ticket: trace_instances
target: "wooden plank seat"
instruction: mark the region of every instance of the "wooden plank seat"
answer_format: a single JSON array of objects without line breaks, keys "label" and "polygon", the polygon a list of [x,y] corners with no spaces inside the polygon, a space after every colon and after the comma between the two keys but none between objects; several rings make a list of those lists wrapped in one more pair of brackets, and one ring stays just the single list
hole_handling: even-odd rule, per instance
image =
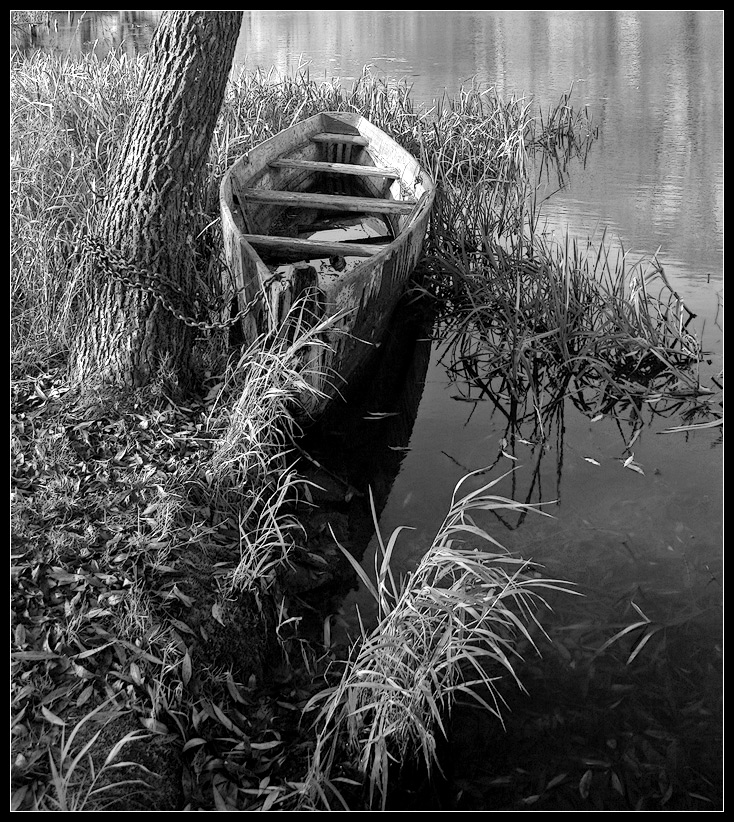
[{"label": "wooden plank seat", "polygon": [[357,135],[338,133],[318,133],[311,136],[311,141],[318,143],[335,143],[353,146],[365,146],[369,145],[369,140],[361,135]]},{"label": "wooden plank seat", "polygon": [[274,205],[309,208],[338,211],[395,214],[410,214],[416,206],[416,200],[406,200],[400,201],[366,197],[359,197],[303,192],[279,191],[261,188],[244,188],[240,192],[248,201]]},{"label": "wooden plank seat", "polygon": [[[244,234],[243,238],[254,247],[284,253],[293,252],[305,259],[335,256],[347,256],[370,257],[380,252],[380,246],[359,243],[303,239],[279,236]],[[389,242],[390,237],[385,237],[383,242]]]},{"label": "wooden plank seat", "polygon": [[270,161],[269,166],[280,168],[297,168],[307,170],[349,175],[381,177],[397,179],[401,176],[399,171],[395,169],[344,163],[336,163],[283,158]]}]

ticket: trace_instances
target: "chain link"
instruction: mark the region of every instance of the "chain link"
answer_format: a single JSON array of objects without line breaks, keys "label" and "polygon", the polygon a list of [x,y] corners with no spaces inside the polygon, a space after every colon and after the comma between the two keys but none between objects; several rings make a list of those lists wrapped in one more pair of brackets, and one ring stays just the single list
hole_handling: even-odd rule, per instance
[{"label": "chain link", "polygon": [[[239,322],[247,315],[257,308],[262,301],[262,295],[259,294],[242,308],[235,316],[227,320],[209,322],[195,319],[176,307],[170,298],[163,293],[163,288],[173,293],[182,305],[186,300],[186,295],[178,285],[157,273],[152,273],[130,263],[118,251],[113,251],[99,239],[87,235],[83,240],[83,249],[87,251],[103,271],[120,283],[148,294],[180,321],[190,327],[208,331],[227,329]],[[215,313],[217,309],[209,309]]]}]

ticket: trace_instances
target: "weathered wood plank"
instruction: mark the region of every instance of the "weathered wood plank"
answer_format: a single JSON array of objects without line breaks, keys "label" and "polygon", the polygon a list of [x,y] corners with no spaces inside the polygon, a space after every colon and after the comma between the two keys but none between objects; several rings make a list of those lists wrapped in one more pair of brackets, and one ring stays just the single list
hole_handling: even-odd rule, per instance
[{"label": "weathered wood plank", "polygon": [[[320,240],[311,240],[278,236],[243,234],[242,238],[255,247],[265,249],[287,253],[292,252],[300,254],[304,258],[312,258],[334,256],[334,255],[345,256],[371,257],[381,251],[379,246],[356,243]],[[388,236],[384,240],[389,241]]]},{"label": "weathered wood plank", "polygon": [[369,139],[358,135],[326,133],[323,132],[314,134],[310,137],[311,141],[319,143],[334,143],[350,145],[369,146]]},{"label": "weathered wood plank", "polygon": [[388,200],[366,197],[356,197],[305,192],[276,191],[268,189],[246,188],[238,192],[249,201],[287,206],[311,208],[340,211],[397,214],[410,214],[416,206],[416,200]]},{"label": "weathered wood plank", "polygon": [[302,303],[300,312],[301,320],[305,320],[311,325],[323,317],[323,297],[320,293],[318,286],[318,275],[316,271],[310,264],[301,263],[293,267],[290,279],[271,282],[267,289],[267,296],[271,314],[272,331],[279,332],[285,330],[290,340],[298,328],[292,324],[283,330],[282,326],[288,313],[296,302],[301,299]]},{"label": "weathered wood plank", "polygon": [[399,179],[401,175],[397,169],[362,165],[356,164],[338,163],[293,159],[275,159],[268,164],[273,167],[284,168],[297,168],[319,172],[324,172],[347,175],[383,177],[394,179]]}]

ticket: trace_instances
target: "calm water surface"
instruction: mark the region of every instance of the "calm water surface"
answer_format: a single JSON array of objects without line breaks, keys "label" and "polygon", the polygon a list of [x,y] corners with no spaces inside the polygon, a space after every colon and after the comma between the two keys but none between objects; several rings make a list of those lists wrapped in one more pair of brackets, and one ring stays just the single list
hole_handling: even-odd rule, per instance
[{"label": "calm water surface", "polygon": [[[271,68],[288,75],[307,65],[312,78],[339,78],[349,86],[368,64],[377,75],[411,82],[415,102],[427,108],[445,93],[455,94],[473,78],[505,95],[530,97],[545,110],[573,85],[572,104],[588,107],[600,134],[585,164],[572,167],[569,184],[543,207],[549,231],[582,239],[602,236],[624,248],[631,261],[657,252],[671,283],[697,317],[693,323],[710,355],[701,372],[704,385],[722,369],[723,209],[723,11],[361,10],[256,10],[247,12],[235,58],[236,66]],[[487,403],[460,402],[461,386],[450,379],[445,351],[435,343],[425,368],[414,369],[412,396],[420,398],[411,436],[395,442],[384,458],[396,467],[379,525],[384,534],[403,524],[415,528],[398,543],[397,570],[410,570],[424,553],[443,518],[455,484],[468,472],[494,466],[486,481],[513,467],[513,474],[497,486],[496,492],[522,501],[545,502],[551,516],[483,520],[496,539],[525,558],[542,563],[547,574],[577,583],[586,600],[556,605],[556,639],[573,623],[616,623],[606,636],[638,619],[631,602],[668,626],[670,643],[684,630],[696,632],[697,650],[716,667],[720,661],[723,466],[720,428],[685,434],[660,433],[681,420],[651,417],[632,449],[643,474],[624,468],[628,432],[609,419],[593,423],[568,405],[553,423],[553,436],[543,445],[517,445],[510,458],[501,456],[504,421]],[[50,30],[37,32],[35,45],[70,52],[123,48],[132,53],[145,50],[160,12],[55,13]],[[703,732],[715,753],[720,743],[720,713],[707,703],[710,718]],[[716,672],[693,684],[715,701],[720,691]],[[689,649],[670,664],[700,672],[701,660]],[[346,604],[366,602],[359,592]]]}]

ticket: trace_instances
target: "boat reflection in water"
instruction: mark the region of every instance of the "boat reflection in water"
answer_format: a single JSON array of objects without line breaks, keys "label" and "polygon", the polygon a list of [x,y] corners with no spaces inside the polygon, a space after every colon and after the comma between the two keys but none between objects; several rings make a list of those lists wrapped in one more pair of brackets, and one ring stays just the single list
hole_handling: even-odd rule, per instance
[{"label": "boat reflection in water", "polygon": [[[387,501],[409,445],[424,387],[431,356],[430,318],[425,311],[404,301],[398,307],[380,346],[358,384],[344,386],[341,399],[335,401],[299,443],[300,455],[298,469],[313,485],[310,490],[313,507],[305,519],[307,530],[305,569],[300,566],[291,579],[291,589],[319,610],[321,617],[338,612],[342,598],[356,585],[356,576],[336,543],[340,544],[359,560],[363,555],[375,533],[375,523]],[[313,554],[326,557],[326,563],[315,558]]]}]

